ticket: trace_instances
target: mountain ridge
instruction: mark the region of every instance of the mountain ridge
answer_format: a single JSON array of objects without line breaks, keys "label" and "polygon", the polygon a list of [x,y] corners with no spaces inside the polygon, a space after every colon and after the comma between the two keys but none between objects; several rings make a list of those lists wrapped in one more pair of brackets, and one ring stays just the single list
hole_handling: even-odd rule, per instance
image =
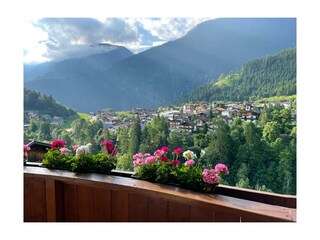
[{"label": "mountain ridge", "polygon": [[162,105],[167,105],[176,101],[183,96],[189,93],[195,88],[218,76],[223,72],[227,72],[241,66],[244,62],[269,54],[273,54],[285,48],[296,45],[296,19],[214,19],[200,24],[181,38],[147,50],[116,62],[107,69],[101,69],[92,73],[82,74],[63,79],[52,78],[44,84],[33,84],[27,83],[28,87],[54,96],[57,100],[82,112],[88,112],[104,108],[112,108],[116,110],[129,110],[135,107],[155,108]]}]

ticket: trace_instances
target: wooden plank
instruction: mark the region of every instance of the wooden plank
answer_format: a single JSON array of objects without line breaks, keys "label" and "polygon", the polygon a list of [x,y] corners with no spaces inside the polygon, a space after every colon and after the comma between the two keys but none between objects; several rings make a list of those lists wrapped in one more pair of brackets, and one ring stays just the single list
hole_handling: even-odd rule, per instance
[{"label": "wooden plank", "polygon": [[153,198],[149,197],[148,200],[148,221],[153,222],[166,222],[168,218],[168,213],[167,209],[168,207],[168,203],[165,199],[159,198]]},{"label": "wooden plank", "polygon": [[112,213],[111,218],[113,222],[128,222],[129,220],[129,207],[128,192],[124,191],[116,191],[112,190],[111,193],[111,205]]},{"label": "wooden plank", "polygon": [[63,183],[59,181],[55,181],[55,195],[56,213],[56,221],[60,221],[58,222],[64,221],[64,200],[63,187]]},{"label": "wooden plank", "polygon": [[63,187],[63,196],[64,200],[63,204],[64,210],[64,220],[67,221],[74,222],[78,221],[78,217],[77,194],[77,185],[69,184],[65,184],[64,182]]},{"label": "wooden plank", "polygon": [[[59,170],[49,170],[44,168],[28,167],[24,166],[24,176],[32,178],[48,179],[53,179],[64,183],[63,186],[72,185],[93,186],[118,192],[124,192],[132,194],[147,196],[148,198],[159,199],[166,201],[170,201],[183,204],[187,206],[196,206],[205,207],[223,212],[227,215],[230,214],[240,218],[240,216],[254,219],[257,218],[264,221],[295,221],[295,215],[291,214],[291,208],[282,207],[238,198],[237,196],[231,197],[219,194],[201,194],[188,190],[177,187],[163,185],[135,179],[99,174],[88,173],[84,174],[76,174],[71,172]],[[72,216],[76,216],[72,221],[77,220],[77,209],[71,214],[72,207],[77,204],[75,196],[69,204],[65,201],[69,197],[63,195],[63,207],[65,219],[72,219]],[[123,218],[129,220],[128,207],[128,194],[126,198],[127,203],[122,203],[125,207],[121,210],[113,209],[114,217],[111,216],[111,220],[116,219],[118,214],[118,219]],[[63,189],[63,194],[72,195],[74,192],[65,191],[67,187]],[[112,205],[118,197],[115,195],[113,200],[111,196]],[[152,213],[148,206],[148,219]],[[122,215],[116,212],[126,212]],[[273,198],[277,196],[273,195],[269,196]],[[259,194],[257,191],[255,194]]]},{"label": "wooden plank", "polygon": [[47,221],[49,222],[53,222],[57,220],[56,217],[56,206],[55,187],[55,180],[50,179],[46,179],[45,181],[46,189],[46,197]]},{"label": "wooden plank", "polygon": [[78,221],[85,222],[95,221],[94,220],[94,208],[93,203],[94,205],[93,191],[93,187],[83,186],[78,185],[77,187],[78,187],[77,191],[78,191],[77,197],[78,205]]},{"label": "wooden plank", "polygon": [[148,197],[144,196],[145,195],[129,194],[129,221],[132,222],[144,222],[148,220]]},{"label": "wooden plank", "polygon": [[189,206],[174,202],[170,201],[168,203],[168,221],[171,222],[185,222],[190,221],[190,210]]},{"label": "wooden plank", "polygon": [[238,215],[227,212],[221,211],[215,211],[215,222],[240,222],[240,216]]},{"label": "wooden plank", "polygon": [[24,177],[24,222],[27,222],[32,221],[31,210],[31,178],[27,177]]},{"label": "wooden plank", "polygon": [[96,188],[94,188],[94,220],[98,222],[107,222],[111,221],[111,191],[106,189]]},{"label": "wooden plank", "polygon": [[214,220],[214,212],[212,209],[204,207],[195,206],[191,206],[190,213],[190,221],[195,222],[213,222]]},{"label": "wooden plank", "polygon": [[47,221],[46,197],[45,179],[36,178],[33,178],[31,181],[31,215],[32,221],[39,222]]}]

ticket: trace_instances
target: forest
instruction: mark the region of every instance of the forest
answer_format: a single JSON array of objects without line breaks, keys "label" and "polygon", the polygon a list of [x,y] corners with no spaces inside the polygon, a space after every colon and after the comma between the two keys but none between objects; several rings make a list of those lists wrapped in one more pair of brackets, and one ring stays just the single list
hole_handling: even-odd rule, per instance
[{"label": "forest", "polygon": [[[185,131],[181,132],[171,131],[164,117],[156,117],[142,129],[139,118],[135,118],[130,128],[121,128],[116,132],[110,132],[104,128],[100,120],[92,121],[81,118],[72,122],[70,129],[66,129],[38,120],[31,120],[29,128],[25,132],[25,139],[32,137],[42,141],[58,139],[66,140],[69,148],[75,144],[83,145],[92,142],[92,152],[96,153],[102,151],[99,141],[110,140],[118,149],[118,156],[117,170],[133,171],[132,156],[139,152],[152,154],[162,146],[168,146],[171,151],[175,148],[180,147],[185,151],[189,149],[195,152],[199,156],[201,150],[206,151],[205,158],[201,160],[204,165],[214,165],[219,162],[227,165],[230,171],[229,175],[222,180],[224,184],[265,191],[287,194],[296,194],[296,103],[295,98],[291,103],[290,107],[286,108],[278,104],[274,105],[265,105],[258,120],[254,122],[248,122],[236,117],[230,126],[220,117],[210,118],[213,124],[213,129],[204,128],[193,133]],[[182,163],[185,161],[180,159]]]},{"label": "forest", "polygon": [[222,73],[217,80],[206,84],[198,88],[193,92],[181,100],[183,102],[188,102],[205,101],[209,102],[214,101],[234,101],[255,100],[275,96],[288,96],[296,94],[296,48],[289,48],[273,56],[268,56],[245,63],[239,71],[233,71],[226,75]]},{"label": "forest", "polygon": [[24,110],[35,110],[39,111],[39,113],[43,114],[47,114],[51,116],[52,117],[56,116],[61,117],[67,117],[77,115],[76,111],[70,108],[64,106],[59,103],[50,95],[42,94],[36,91],[24,88]]}]

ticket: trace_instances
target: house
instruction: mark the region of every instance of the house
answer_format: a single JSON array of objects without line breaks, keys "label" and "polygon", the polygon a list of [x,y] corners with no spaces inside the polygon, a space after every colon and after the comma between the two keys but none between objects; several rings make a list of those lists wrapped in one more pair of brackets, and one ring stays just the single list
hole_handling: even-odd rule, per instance
[{"label": "house", "polygon": [[251,111],[244,111],[240,114],[242,114],[242,119],[247,120],[252,120],[250,121],[257,120],[259,116],[259,113],[255,111],[249,110]]},{"label": "house", "polygon": [[183,119],[179,127],[179,129],[184,130],[191,132],[195,131],[196,129],[195,130],[196,124],[194,122],[188,119]]},{"label": "house", "polygon": [[30,142],[28,141],[24,143],[29,146],[31,149],[28,153],[28,161],[33,162],[42,162],[42,161],[44,158],[44,154],[51,148],[51,144],[37,141],[34,140]]},{"label": "house", "polygon": [[52,124],[60,126],[63,125],[64,121],[63,117],[54,116],[52,120]]}]

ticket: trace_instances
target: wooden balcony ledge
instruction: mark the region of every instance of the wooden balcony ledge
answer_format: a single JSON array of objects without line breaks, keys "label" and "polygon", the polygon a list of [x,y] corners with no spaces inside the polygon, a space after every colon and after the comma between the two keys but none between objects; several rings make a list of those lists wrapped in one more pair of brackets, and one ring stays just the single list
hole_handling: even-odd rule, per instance
[{"label": "wooden balcony ledge", "polygon": [[[160,184],[119,176],[89,173],[79,174],[67,171],[25,166],[24,171],[24,221],[28,222],[59,221],[76,222],[80,221],[91,222],[178,222],[259,222],[296,222],[295,197],[277,194],[268,194],[256,191],[247,191],[237,188],[222,186],[218,188],[214,194],[201,193],[177,187]],[[243,197],[238,198],[236,194]],[[278,201],[281,204],[275,205]],[[271,203],[262,203],[267,201]]]}]

